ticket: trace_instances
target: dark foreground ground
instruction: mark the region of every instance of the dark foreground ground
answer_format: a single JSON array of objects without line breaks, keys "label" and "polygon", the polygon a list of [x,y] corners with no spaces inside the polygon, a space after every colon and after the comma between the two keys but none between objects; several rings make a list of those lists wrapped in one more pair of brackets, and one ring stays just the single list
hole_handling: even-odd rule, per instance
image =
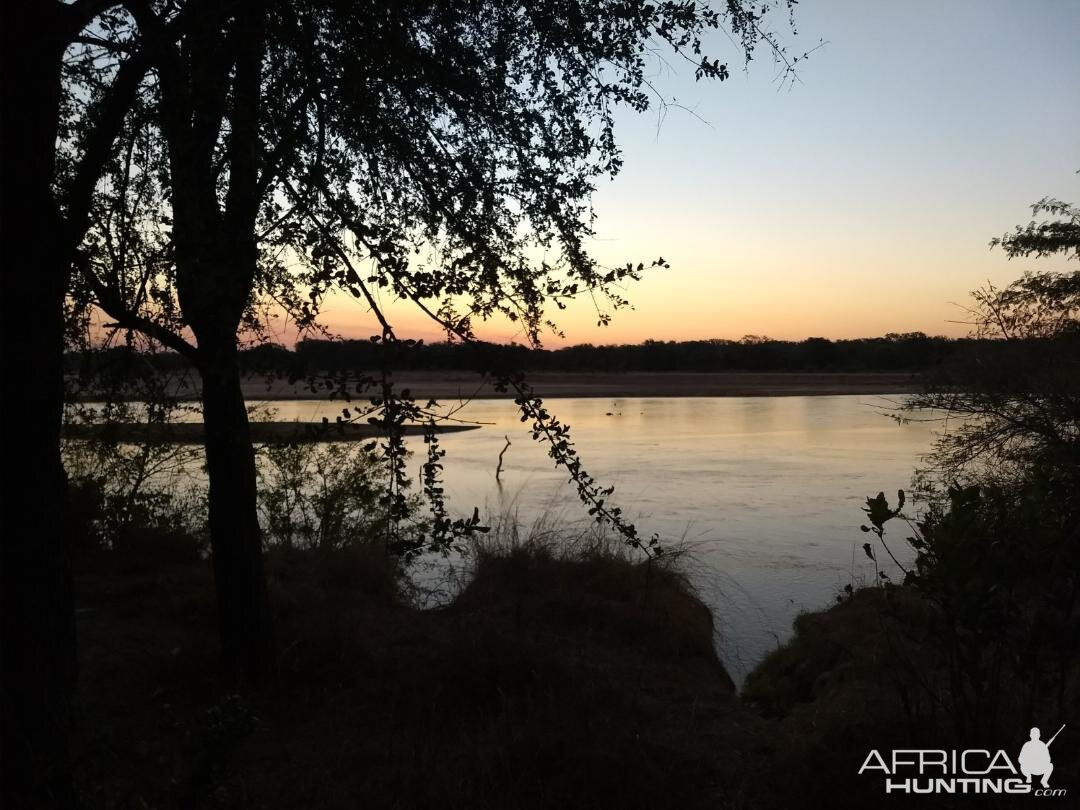
[{"label": "dark foreground ground", "polygon": [[[869,588],[830,611],[803,618],[795,642],[769,659],[751,679],[748,700],[739,699],[714,651],[713,623],[708,612],[673,571],[597,554],[559,559],[549,551],[520,549],[482,558],[470,583],[450,606],[418,612],[400,597],[394,566],[372,547],[322,554],[274,555],[268,564],[277,618],[280,681],[273,688],[239,692],[216,680],[213,600],[208,564],[191,558],[182,544],[159,543],[152,559],[137,551],[95,553],[79,561],[77,580],[81,667],[75,753],[78,786],[87,808],[637,808],[1014,807],[1016,796],[886,801],[879,781],[856,774],[870,748],[910,747],[946,734],[942,717],[905,715],[891,685],[898,677],[891,648],[904,647],[904,661],[915,661],[926,641],[920,605],[899,592]],[[1076,786],[1080,728],[1062,736],[1055,786]],[[885,645],[881,628],[892,621],[896,630]],[[1042,800],[1039,806],[1070,806],[1067,800]]]}]

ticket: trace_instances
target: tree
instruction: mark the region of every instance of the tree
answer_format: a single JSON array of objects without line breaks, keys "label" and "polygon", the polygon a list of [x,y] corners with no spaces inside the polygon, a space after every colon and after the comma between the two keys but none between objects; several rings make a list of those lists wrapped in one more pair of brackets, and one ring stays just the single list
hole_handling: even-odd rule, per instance
[{"label": "tree", "polygon": [[[928,390],[908,401],[904,410],[945,413],[953,423],[937,442],[933,459],[945,483],[956,483],[970,477],[1023,478],[1031,467],[1075,468],[1080,458],[1080,271],[1064,272],[1030,272],[1003,288],[988,285],[971,293],[972,345],[929,382]],[[1066,260],[1076,260],[1080,251],[1080,210],[1067,203],[1047,198],[1033,205],[1033,215],[1050,214],[1051,220],[1030,223],[990,243],[1001,247],[1010,258],[1060,256]]]},{"label": "tree", "polygon": [[[156,63],[159,88],[157,118],[167,151],[176,293],[186,325],[195,337],[197,349],[180,342],[200,374],[209,488],[209,520],[223,661],[226,670],[254,682],[272,673],[275,660],[271,616],[263,568],[261,532],[257,512],[257,475],[237,356],[237,330],[252,301],[259,255],[255,230],[264,191],[287,155],[265,155],[259,135],[262,104],[266,9],[260,1],[232,5],[215,3],[200,7],[199,20],[177,46],[163,48]],[[164,23],[144,8],[138,15],[141,26],[151,30]]]},{"label": "tree", "polygon": [[[899,506],[891,508],[883,494],[867,499],[868,531],[876,534],[885,549],[885,523],[903,518],[914,558],[904,580],[934,607],[934,642],[947,666],[948,688],[929,695],[949,712],[961,735],[1001,733],[1013,734],[1019,712],[1026,722],[1035,710],[1064,711],[1065,696],[1075,683],[1075,661],[1080,642],[1077,607],[1080,602],[1080,540],[1076,519],[1080,506],[1080,272],[1029,272],[1003,288],[989,285],[972,293],[972,342],[904,406],[905,412],[943,414],[947,424],[929,457],[930,468],[916,472],[916,485],[923,509],[917,520],[903,515],[904,494],[899,492]],[[1045,199],[1033,206],[1034,214],[1050,214],[1051,220],[1020,227],[992,243],[1010,255],[1076,259],[1080,250],[1080,210],[1060,201]],[[919,677],[923,689],[933,680]]]},{"label": "tree", "polygon": [[66,51],[80,39],[86,27],[110,3],[82,0],[72,3],[23,1],[5,4],[3,18],[3,228],[3,372],[6,385],[22,386],[17,396],[4,396],[3,445],[9,451],[19,447],[20,464],[5,464],[3,495],[4,530],[2,539],[3,643],[3,792],[13,805],[67,806],[74,802],[67,762],[68,709],[76,675],[74,614],[65,547],[65,479],[60,459],[59,438],[63,397],[62,364],[64,298],[77,249],[85,232],[92,193],[135,90],[149,66],[147,51],[176,30],[171,24],[124,55],[79,117],[79,139],[66,171],[58,176],[55,145],[62,132],[62,111],[66,103],[60,75]]},{"label": "tree", "polygon": [[[487,0],[350,4],[331,0],[267,0],[232,4],[188,3],[200,11],[181,39],[156,49],[147,107],[129,119],[134,131],[143,128],[147,148],[114,156],[120,186],[134,173],[161,188],[141,201],[147,220],[170,230],[166,261],[151,272],[127,254],[96,263],[114,220],[102,219],[83,268],[91,299],[124,329],[139,330],[189,357],[202,379],[213,549],[224,659],[229,668],[257,679],[273,665],[272,645],[255,502],[256,475],[240,383],[237,335],[253,328],[257,298],[272,296],[304,324],[311,324],[326,290],[342,287],[367,303],[382,327],[375,340],[390,345],[399,339],[377,296],[380,290],[413,303],[461,341],[473,340],[473,320],[500,314],[521,324],[532,343],[553,323],[544,308],[587,294],[622,307],[619,284],[644,272],[644,263],[601,268],[584,247],[593,221],[588,201],[597,178],[616,173],[623,162],[614,137],[614,111],[620,104],[641,111],[663,98],[652,94],[647,72],[663,46],[688,63],[697,78],[726,79],[728,67],[703,53],[702,35],[711,28],[729,28],[747,58],[762,40],[791,68],[765,27],[764,11],[732,1],[719,11],[689,3],[541,2],[512,6]],[[521,405],[597,514],[622,524],[599,487],[586,476],[563,430],[515,375]],[[126,3],[140,33],[171,24],[169,4]],[[386,375],[377,394],[388,426],[420,412],[399,402]],[[131,277],[165,279],[157,298]],[[402,449],[393,437],[386,452],[393,466]],[[122,210],[130,201],[124,193],[114,197]]]}]

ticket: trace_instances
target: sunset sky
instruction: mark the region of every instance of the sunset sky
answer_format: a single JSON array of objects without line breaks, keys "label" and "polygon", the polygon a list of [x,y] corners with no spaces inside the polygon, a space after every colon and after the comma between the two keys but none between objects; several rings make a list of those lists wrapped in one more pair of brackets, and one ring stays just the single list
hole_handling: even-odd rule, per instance
[{"label": "sunset sky", "polygon": [[[691,70],[664,70],[655,83],[698,116],[673,108],[659,127],[657,114],[622,114],[617,132],[627,162],[619,177],[602,185],[594,200],[598,218],[594,255],[609,265],[664,256],[672,269],[655,273],[626,291],[637,309],[619,313],[610,327],[598,328],[592,306],[584,305],[561,315],[566,341],[548,337],[545,344],[637,342],[646,339],[737,338],[750,333],[782,338],[871,336],[897,330],[956,335],[966,332],[960,308],[968,291],[986,282],[1005,283],[1029,267],[988,249],[989,239],[1030,218],[1029,204],[1046,195],[1080,202],[1080,3],[1074,0],[935,2],[879,2],[815,0],[796,6],[797,38],[777,18],[773,24],[795,55],[827,42],[801,65],[795,83],[779,85],[770,55],[762,50],[746,74],[722,33],[713,39],[711,53],[728,58],[734,74],[726,83],[694,83]],[[374,321],[359,302],[335,299],[324,318],[331,330],[352,338],[371,335]],[[436,338],[437,332],[406,308],[393,308],[401,336]],[[525,340],[509,323],[491,323],[480,334],[493,341]],[[1038,263],[1051,270],[1061,262]]]}]

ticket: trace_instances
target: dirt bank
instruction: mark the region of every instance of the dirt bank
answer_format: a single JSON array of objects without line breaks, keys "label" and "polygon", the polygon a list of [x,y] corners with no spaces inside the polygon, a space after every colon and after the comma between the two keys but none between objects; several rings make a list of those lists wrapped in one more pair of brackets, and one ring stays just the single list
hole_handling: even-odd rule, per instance
[{"label": "dirt bank", "polygon": [[[950,713],[919,690],[927,682],[949,701],[947,674],[934,650],[934,623],[926,605],[905,589],[865,589],[831,609],[799,617],[794,641],[772,655],[751,676],[741,700],[716,655],[711,614],[674,571],[601,554],[561,560],[542,550],[516,550],[482,558],[468,586],[447,607],[420,612],[402,598],[395,566],[376,546],[319,554],[271,554],[268,565],[278,631],[279,681],[272,689],[238,692],[216,679],[213,596],[208,567],[180,537],[170,541],[82,557],[77,578],[81,670],[75,751],[79,789],[86,808],[124,807],[381,808],[722,808],[1011,807],[1012,796],[884,797],[881,780],[857,775],[870,748],[1017,748],[1032,719],[1009,716],[1003,740],[961,740],[950,726]],[[1077,734],[1063,734],[1055,785],[1078,791]],[[1080,701],[1070,692],[1062,722],[1076,716]]]},{"label": "dirt bank", "polygon": [[171,561],[103,553],[82,562],[77,582],[82,666],[79,690],[78,777],[86,807],[189,806],[284,808],[707,808],[763,805],[757,741],[766,722],[743,707],[714,651],[712,617],[675,573],[615,559],[562,560],[526,552],[483,561],[470,585],[446,608],[418,612],[398,598],[392,565],[374,550],[272,557],[269,567],[278,629],[280,682],[276,689],[237,694],[214,679],[214,614],[208,564],[182,561],[183,550],[174,546]]}]

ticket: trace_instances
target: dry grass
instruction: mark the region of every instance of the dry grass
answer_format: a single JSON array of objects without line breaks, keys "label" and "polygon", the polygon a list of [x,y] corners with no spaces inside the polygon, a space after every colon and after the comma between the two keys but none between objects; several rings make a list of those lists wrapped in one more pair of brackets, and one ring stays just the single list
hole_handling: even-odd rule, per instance
[{"label": "dry grass", "polygon": [[[762,662],[739,700],[714,651],[712,616],[686,583],[677,555],[649,563],[636,560],[604,534],[539,526],[525,533],[506,522],[466,554],[467,574],[454,599],[439,609],[417,610],[396,561],[372,543],[330,553],[271,554],[267,566],[277,618],[280,675],[275,687],[236,695],[215,678],[214,609],[208,564],[183,561],[170,551],[156,564],[146,552],[99,554],[82,560],[77,581],[82,662],[76,773],[86,807],[421,808],[862,808],[880,803],[880,786],[855,775],[870,748],[927,747],[951,742],[912,686],[903,668],[914,663],[926,678],[938,673],[925,606],[903,589],[867,589],[829,610],[800,617],[794,641]],[[1053,782],[1069,786],[1078,774],[1063,760]],[[979,796],[979,806],[1000,806]]]},{"label": "dry grass", "polygon": [[472,576],[457,598],[445,608],[420,612],[401,596],[400,571],[373,545],[328,554],[271,555],[268,565],[280,639],[279,684],[271,690],[234,696],[213,679],[212,598],[207,565],[170,563],[134,571],[113,554],[84,564],[79,581],[83,667],[80,690],[79,776],[87,806],[504,808],[591,807],[754,807],[753,758],[738,741],[756,733],[760,721],[740,705],[712,647],[712,618],[671,565],[636,563],[599,535],[558,543],[554,532],[523,537],[500,533],[472,555]]},{"label": "dry grass", "polygon": [[[953,694],[934,611],[913,589],[889,586],[863,588],[831,609],[802,615],[795,622],[796,635],[787,645],[769,655],[748,678],[742,696],[749,706],[776,721],[776,733],[782,741],[769,767],[783,801],[797,807],[865,808],[880,804],[883,794],[882,779],[854,776],[871,749],[1003,749],[1015,759],[1032,725],[1055,725],[1080,715],[1080,694],[1065,695],[1065,709],[1058,707],[1056,695],[1045,693],[1032,701],[1032,680],[1000,672],[1002,693],[985,711],[996,713],[998,731],[957,729]],[[924,798],[921,805],[912,797],[910,807],[1018,807],[1016,797],[981,796]],[[1080,788],[1080,771],[1075,757],[1059,759],[1055,751],[1054,787]],[[1075,746],[1076,735],[1067,745]]]}]

